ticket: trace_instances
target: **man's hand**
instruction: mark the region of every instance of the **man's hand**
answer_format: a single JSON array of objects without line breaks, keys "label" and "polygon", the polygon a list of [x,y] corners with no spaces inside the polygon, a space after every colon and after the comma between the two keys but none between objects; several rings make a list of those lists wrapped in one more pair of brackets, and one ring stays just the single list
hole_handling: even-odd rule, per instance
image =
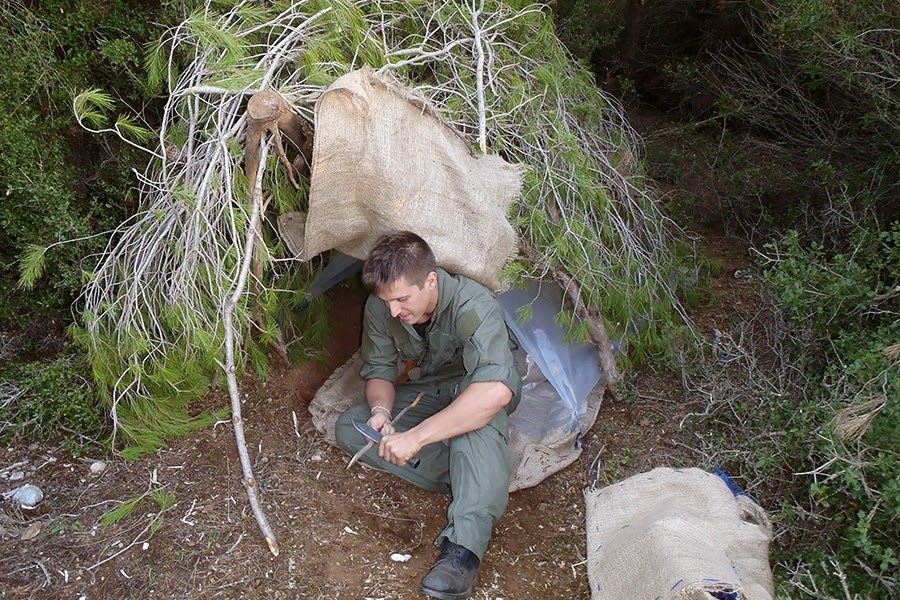
[{"label": "man's hand", "polygon": [[398,466],[402,466],[406,465],[408,461],[418,453],[422,446],[419,440],[418,433],[413,429],[405,432],[386,434],[379,446],[379,457]]},{"label": "man's hand", "polygon": [[385,411],[375,411],[367,422],[369,426],[385,435],[391,434],[395,432],[394,426],[390,422],[390,418]]}]

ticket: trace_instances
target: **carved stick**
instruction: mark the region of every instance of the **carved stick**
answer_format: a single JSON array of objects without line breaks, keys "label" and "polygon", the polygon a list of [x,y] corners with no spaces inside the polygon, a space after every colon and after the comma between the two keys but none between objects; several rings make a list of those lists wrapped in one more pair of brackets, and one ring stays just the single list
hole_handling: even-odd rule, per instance
[{"label": "carved stick", "polygon": [[[353,456],[346,467],[347,470],[354,465],[365,453],[376,444],[371,440]],[[420,392],[412,403],[400,411],[396,416],[391,419],[390,424],[394,424],[397,421],[412,408],[418,404],[424,392]]]}]

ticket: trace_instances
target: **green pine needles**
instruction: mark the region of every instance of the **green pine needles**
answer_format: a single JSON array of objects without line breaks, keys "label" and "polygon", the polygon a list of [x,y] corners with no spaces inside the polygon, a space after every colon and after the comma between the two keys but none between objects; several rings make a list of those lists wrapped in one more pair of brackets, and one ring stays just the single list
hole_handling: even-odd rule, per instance
[{"label": "green pine needles", "polygon": [[[332,80],[364,65],[408,84],[479,148],[526,166],[525,186],[512,218],[530,258],[512,261],[504,272],[514,284],[557,268],[576,280],[588,305],[602,314],[612,337],[638,358],[660,350],[668,336],[688,322],[677,295],[696,281],[698,269],[690,252],[676,251],[678,230],[662,214],[640,178],[640,145],[617,104],[595,87],[591,77],[559,43],[548,8],[522,1],[346,0],[301,0],[292,2],[208,2],[179,26],[166,31],[147,55],[150,83],[169,92],[161,126],[150,140],[118,121],[118,134],[145,145],[152,162],[141,178],[142,210],[117,230],[83,292],[82,327],[75,334],[87,349],[119,430],[129,442],[145,449],[193,420],[187,417],[189,401],[204,392],[212,369],[223,362],[223,308],[236,284],[250,210],[242,164],[246,97],[263,88],[277,89],[307,119],[312,120],[311,102]],[[313,266],[286,260],[272,224],[277,213],[306,207],[307,181],[299,192],[287,184],[284,170],[271,151],[264,186],[268,207],[262,275],[255,277],[235,311],[236,345],[259,373],[265,374],[265,345],[292,346],[284,331],[301,332],[305,341],[321,338],[320,319],[296,323],[299,306],[316,318],[321,309],[290,290],[313,274]],[[106,123],[104,98],[92,90],[75,102],[88,126]],[[561,322],[573,323],[571,308],[561,307]]]}]

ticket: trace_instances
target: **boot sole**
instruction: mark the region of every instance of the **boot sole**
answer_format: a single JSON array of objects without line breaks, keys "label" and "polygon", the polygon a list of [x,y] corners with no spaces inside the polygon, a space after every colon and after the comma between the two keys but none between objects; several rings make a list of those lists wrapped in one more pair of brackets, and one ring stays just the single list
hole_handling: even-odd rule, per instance
[{"label": "boot sole", "polygon": [[466,600],[469,596],[471,592],[471,587],[468,591],[459,593],[453,593],[434,590],[428,588],[424,586],[420,586],[420,592],[426,596],[440,600]]}]

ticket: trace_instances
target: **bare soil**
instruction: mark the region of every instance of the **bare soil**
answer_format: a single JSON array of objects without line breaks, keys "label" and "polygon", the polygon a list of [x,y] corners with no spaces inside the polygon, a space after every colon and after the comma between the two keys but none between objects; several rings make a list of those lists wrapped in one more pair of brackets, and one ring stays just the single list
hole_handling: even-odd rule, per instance
[{"label": "bare soil", "polygon": [[[347,360],[358,346],[362,297],[351,285],[331,291],[333,336],[321,362],[288,368],[273,357],[272,373],[265,384],[246,376],[241,382],[245,426],[263,504],[282,550],[277,558],[269,552],[248,509],[230,420],[176,440],[155,455],[129,462],[100,454],[74,457],[58,446],[16,444],[0,449],[0,493],[29,482],[42,487],[46,499],[33,511],[23,511],[0,499],[0,598],[258,598],[419,599],[418,586],[437,554],[431,540],[443,529],[448,498],[416,488],[385,473],[358,467],[345,471],[348,456],[324,442],[310,424],[308,402],[333,369]],[[622,403],[605,402],[593,427],[585,433],[583,458],[535,487],[513,493],[488,549],[473,598],[497,600],[588,598],[583,490],[593,483],[600,486],[658,466],[702,466],[694,438],[702,433],[702,423],[679,428],[684,416],[699,409],[685,402],[679,372],[652,365],[630,375],[622,387]],[[746,252],[711,234],[704,243],[724,267],[713,283],[711,305],[693,314],[699,330],[707,334],[752,302],[752,280],[734,278],[735,270],[750,266]],[[149,496],[143,497],[130,515],[117,523],[103,524],[100,517],[128,500],[162,487],[174,495],[174,504],[163,508]],[[226,394],[214,390],[205,401],[206,408],[228,405]],[[90,465],[101,459],[109,465],[100,475],[91,475]],[[392,554],[411,555],[407,562],[392,560]],[[25,479],[9,480],[19,470]]]}]

